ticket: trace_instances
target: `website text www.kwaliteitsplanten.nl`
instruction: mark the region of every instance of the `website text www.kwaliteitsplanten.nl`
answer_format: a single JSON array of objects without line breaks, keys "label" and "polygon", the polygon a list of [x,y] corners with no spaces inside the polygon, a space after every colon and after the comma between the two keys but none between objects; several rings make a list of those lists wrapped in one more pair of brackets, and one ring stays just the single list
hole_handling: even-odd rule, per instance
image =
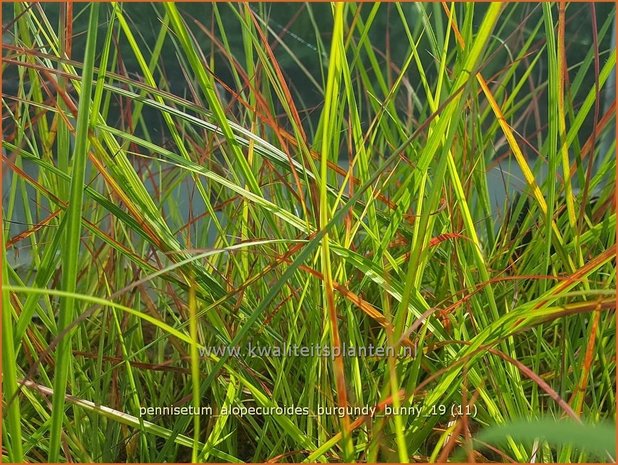
[{"label": "website text www.kwaliteitsplanten.nl", "polygon": [[403,346],[397,349],[391,346],[378,346],[371,344],[364,346],[354,346],[344,343],[340,346],[333,346],[316,344],[312,345],[298,345],[292,344],[272,345],[255,345],[249,342],[246,346],[233,346],[225,345],[201,347],[199,350],[201,358],[213,356],[220,357],[224,356],[257,358],[266,357],[324,357],[333,359],[339,357],[355,357],[380,358],[389,357],[406,358],[415,356],[415,347]]}]

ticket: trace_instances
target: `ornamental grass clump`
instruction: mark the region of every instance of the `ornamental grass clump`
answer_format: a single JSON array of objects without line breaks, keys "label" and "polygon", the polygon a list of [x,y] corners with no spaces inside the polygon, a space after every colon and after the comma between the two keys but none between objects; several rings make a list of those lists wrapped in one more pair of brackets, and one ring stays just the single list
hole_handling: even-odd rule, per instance
[{"label": "ornamental grass clump", "polygon": [[2,266],[3,460],[13,462],[440,462],[451,461],[583,462],[614,461],[616,249],[615,177],[616,173],[614,8],[613,4],[336,3],[332,4],[103,4],[3,3],[3,247]]}]

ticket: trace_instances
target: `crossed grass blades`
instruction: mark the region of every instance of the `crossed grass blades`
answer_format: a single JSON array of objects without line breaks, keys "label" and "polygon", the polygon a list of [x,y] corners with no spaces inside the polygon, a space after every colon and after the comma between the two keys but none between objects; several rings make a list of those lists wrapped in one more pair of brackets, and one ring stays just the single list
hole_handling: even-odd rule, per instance
[{"label": "crossed grass blades", "polygon": [[[615,378],[615,96],[610,91],[616,56],[611,47],[613,5],[387,4],[220,4],[3,4],[3,57],[3,460],[13,462],[336,461],[611,461],[614,457]],[[249,342],[255,346],[392,346],[392,357],[261,357],[199,352],[204,347],[241,347]],[[196,406],[307,407],[309,416],[140,416],[141,406]],[[316,415],[320,406],[378,406],[374,417]],[[509,176],[519,176],[526,186],[518,196],[511,189],[497,205],[492,192],[508,184]],[[416,406],[427,415],[381,415],[388,408]],[[489,174],[508,161],[516,170],[496,184]],[[415,357],[398,357],[405,349],[413,348]]]}]

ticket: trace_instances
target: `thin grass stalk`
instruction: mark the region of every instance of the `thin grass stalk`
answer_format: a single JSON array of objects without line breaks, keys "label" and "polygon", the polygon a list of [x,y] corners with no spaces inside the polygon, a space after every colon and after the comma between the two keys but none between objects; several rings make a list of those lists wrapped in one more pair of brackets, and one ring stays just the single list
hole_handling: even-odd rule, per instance
[{"label": "thin grass stalk", "polygon": [[[5,247],[3,245],[2,256],[2,287],[2,358],[4,399],[12,399],[12,402],[5,404],[6,426],[5,434],[9,439],[7,446],[9,460],[14,463],[24,462],[24,457],[20,407],[20,398],[17,380],[17,372],[16,357],[13,333],[13,312],[9,292],[6,288],[8,281],[8,271]],[[5,235],[3,230],[1,233],[3,240]]]},{"label": "thin grass stalk", "polygon": [[[73,4],[69,2],[62,5],[59,21],[60,37],[60,45],[61,57],[69,60],[71,52],[71,43],[72,39],[69,34],[72,28],[73,16]],[[70,141],[70,132],[64,119],[58,113],[55,118],[55,122],[57,129],[57,147],[58,167],[67,172],[69,167]],[[58,192],[62,198],[68,197],[68,189],[65,183],[58,184]],[[61,92],[66,91],[67,85],[67,79],[59,75],[58,82]],[[60,112],[67,111],[66,104],[58,94],[57,99]],[[58,70],[62,69],[62,63],[58,62]],[[54,141],[50,141],[50,144]]]},{"label": "thin grass stalk", "polygon": [[190,330],[190,336],[193,342],[190,352],[191,358],[191,368],[192,390],[194,413],[194,420],[193,422],[194,432],[192,452],[192,462],[197,464],[201,447],[200,444],[200,396],[200,364],[198,348],[199,347],[198,334],[197,304],[196,297],[196,286],[192,279],[189,283],[189,299],[188,304],[189,308]]},{"label": "thin grass stalk", "polygon": [[[545,218],[545,229],[547,238],[552,238],[552,228],[554,224],[554,214],[556,203],[556,177],[552,175],[558,171],[558,160],[562,152],[559,148],[559,122],[560,118],[559,98],[560,88],[558,62],[556,42],[552,12],[552,4],[544,3],[543,10],[547,40],[548,64],[548,114],[549,118],[548,125],[548,171],[549,175],[546,183],[548,191],[546,207],[543,211]],[[551,267],[551,240],[547,240],[545,244],[544,265],[545,272],[549,274]],[[556,226],[558,241],[563,242],[562,236],[558,231]],[[544,282],[540,284],[544,291],[547,284]]]},{"label": "thin grass stalk", "polygon": [[[346,59],[343,48],[344,4],[338,2],[334,7],[334,25],[329,68],[326,85],[325,103],[321,121],[322,129],[320,176],[320,226],[323,231],[331,219],[327,188],[328,172],[328,162],[331,157],[331,151],[338,146],[337,127],[337,118],[338,98],[342,69],[342,61]],[[343,357],[340,352],[341,348],[341,342],[338,327],[338,321],[335,303],[331,262],[329,247],[329,233],[326,232],[321,241],[322,272],[324,276],[324,303],[330,322],[331,343],[334,350],[339,351],[334,360],[333,371],[336,385],[337,401],[340,407],[347,408],[347,387],[345,381],[345,373],[343,363]],[[346,461],[353,460],[353,446],[348,432],[350,423],[347,413],[342,417],[342,426],[344,446],[344,456]]]},{"label": "thin grass stalk", "polygon": [[[94,2],[91,6],[82,80],[82,90],[79,104],[69,204],[67,215],[68,219],[66,239],[64,243],[64,249],[62,281],[62,289],[70,294],[75,291],[78,271],[78,262],[81,239],[81,222],[86,162],[88,156],[89,142],[91,93],[92,89],[94,63],[96,52],[96,42],[100,4]],[[61,340],[56,351],[56,370],[54,380],[50,433],[50,444],[48,454],[48,461],[54,463],[59,461],[65,413],[64,409],[66,390],[72,356],[71,351],[71,330]],[[75,302],[72,296],[68,295],[61,299],[58,322],[59,333],[73,321],[75,313]]]},{"label": "thin grass stalk", "polygon": [[[568,78],[568,73],[566,57],[565,35],[566,21],[566,1],[560,0],[558,7],[559,11],[558,20],[557,55],[556,65],[557,79],[558,136],[559,140],[565,190],[565,199],[567,207],[567,214],[571,228],[575,231],[577,230],[572,186],[570,172],[569,147],[566,141],[566,117],[567,113],[565,104],[566,82]],[[580,254],[578,262],[580,266],[583,265],[583,259]]]}]

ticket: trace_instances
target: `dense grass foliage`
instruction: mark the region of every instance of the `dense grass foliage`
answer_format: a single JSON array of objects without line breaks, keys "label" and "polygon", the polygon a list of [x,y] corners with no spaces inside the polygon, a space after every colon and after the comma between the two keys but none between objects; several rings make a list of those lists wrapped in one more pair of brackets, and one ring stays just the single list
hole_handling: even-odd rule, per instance
[{"label": "dense grass foliage", "polygon": [[[379,462],[491,461],[546,462],[614,461],[616,352],[615,55],[611,42],[615,6],[584,4],[325,4],[94,5],[3,3],[3,255],[2,266],[3,460],[13,462],[176,462],[180,461]],[[186,408],[171,413],[156,408]]]}]

